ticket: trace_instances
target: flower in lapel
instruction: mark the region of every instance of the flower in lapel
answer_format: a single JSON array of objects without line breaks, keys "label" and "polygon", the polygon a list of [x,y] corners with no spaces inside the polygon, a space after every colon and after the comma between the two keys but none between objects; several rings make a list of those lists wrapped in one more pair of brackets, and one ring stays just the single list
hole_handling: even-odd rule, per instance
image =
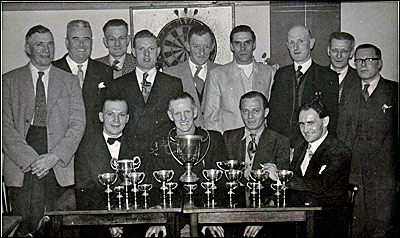
[{"label": "flower in lapel", "polygon": [[325,169],[327,165],[323,165],[320,170],[319,173],[319,174],[323,174],[322,173]]},{"label": "flower in lapel", "polygon": [[98,85],[99,92],[98,90],[99,94],[100,92],[100,90],[106,87],[104,83],[105,82],[100,82]]},{"label": "flower in lapel", "polygon": [[392,106],[387,106],[389,105],[385,104],[382,106],[383,113],[387,112],[386,111],[386,109],[392,108]]}]

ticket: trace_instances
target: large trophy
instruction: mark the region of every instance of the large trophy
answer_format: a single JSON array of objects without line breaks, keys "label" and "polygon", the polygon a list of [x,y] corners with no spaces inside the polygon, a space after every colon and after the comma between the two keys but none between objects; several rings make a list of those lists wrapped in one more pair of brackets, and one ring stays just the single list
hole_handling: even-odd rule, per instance
[{"label": "large trophy", "polygon": [[[208,151],[210,144],[210,138],[209,133],[206,129],[207,134],[207,138],[203,138],[203,136],[199,135],[179,135],[175,136],[175,138],[171,136],[171,132],[176,128],[174,128],[169,132],[168,139],[168,146],[171,153],[174,158],[179,164],[184,165],[186,169],[185,173],[180,176],[179,181],[183,183],[195,183],[200,179],[192,170],[192,168],[203,160]],[[207,149],[204,154],[200,157],[200,151],[201,143],[208,141]]]}]

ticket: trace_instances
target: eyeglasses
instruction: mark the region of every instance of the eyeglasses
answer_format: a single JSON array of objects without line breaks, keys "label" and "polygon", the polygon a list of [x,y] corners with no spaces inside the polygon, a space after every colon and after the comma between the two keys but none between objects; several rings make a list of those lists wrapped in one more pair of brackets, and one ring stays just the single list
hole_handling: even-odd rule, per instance
[{"label": "eyeglasses", "polygon": [[362,63],[370,64],[375,60],[380,60],[380,58],[367,58],[363,59],[355,59],[355,63],[359,65],[364,64]]}]

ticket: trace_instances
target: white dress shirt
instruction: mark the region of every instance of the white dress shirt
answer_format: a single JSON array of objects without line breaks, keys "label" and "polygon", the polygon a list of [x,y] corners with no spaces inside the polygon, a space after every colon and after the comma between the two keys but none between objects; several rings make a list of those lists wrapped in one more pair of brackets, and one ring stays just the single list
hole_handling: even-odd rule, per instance
[{"label": "white dress shirt", "polygon": [[304,157],[303,161],[301,165],[301,168],[303,175],[304,176],[306,172],[310,161],[312,157],[312,156],[328,135],[328,130],[322,137],[317,140],[308,144],[312,145],[311,146],[310,148],[311,156],[308,151],[306,153]]},{"label": "white dress shirt", "polygon": [[[198,75],[198,77],[204,81],[205,81],[207,74],[208,67],[207,66],[207,61],[205,64],[201,65],[202,69],[200,71]],[[197,66],[199,65],[197,65],[191,61],[190,57],[189,59],[189,66],[191,71],[192,77],[194,77],[196,70],[197,72]]]},{"label": "white dress shirt", "polygon": [[339,71],[335,70],[331,64],[330,69],[331,69],[337,73],[339,74],[339,85],[340,85],[347,74],[349,66],[347,64],[346,66],[343,70]]},{"label": "white dress shirt", "polygon": [[304,75],[305,73],[311,65],[312,63],[312,59],[310,58],[309,60],[302,64],[297,64],[299,63],[294,62],[295,71],[297,71],[298,67],[301,66],[302,66],[301,70],[299,71],[302,72]]},{"label": "white dress shirt", "polygon": [[67,55],[66,60],[68,64],[70,69],[71,69],[72,74],[77,75],[79,70],[78,65],[82,65],[83,77],[84,80],[85,78],[88,65],[88,59],[84,62],[80,64],[77,63],[71,59],[69,55]]},{"label": "white dress shirt", "polygon": [[[45,74],[42,76],[42,80],[44,85],[46,104],[47,102],[48,89],[49,79],[49,74],[51,66],[49,67],[45,70],[39,70],[34,66],[33,67],[32,63],[29,64],[29,68],[31,72],[33,85],[34,87],[34,94],[36,98],[36,87],[39,76],[38,72],[42,72]],[[33,123],[35,115],[33,115],[31,123],[32,126],[33,124]]]},{"label": "white dress shirt", "polygon": [[376,88],[378,84],[380,79],[380,75],[379,74],[369,83],[365,83],[364,80],[361,80],[362,87],[362,91],[364,89],[364,85],[367,84],[371,85],[368,88],[368,92],[370,96],[371,96],[374,91]]},{"label": "white dress shirt", "polygon": [[[248,166],[246,168],[244,175],[247,179],[248,178],[253,165],[255,154],[255,152],[252,159],[250,155],[248,152],[248,146],[250,141],[252,140],[251,135],[250,131],[246,128],[245,127],[244,133],[244,137],[243,135],[242,140],[246,140],[246,151],[245,162],[246,162]],[[263,129],[256,133],[255,140],[257,146],[258,148],[259,141],[262,134],[265,128],[264,126]]]},{"label": "white dress shirt", "polygon": [[107,143],[108,138],[116,138],[122,136],[122,132],[119,136],[113,137],[112,137],[108,135],[103,131],[103,135],[106,142],[107,146],[112,158],[118,159],[119,157],[120,148],[121,144],[119,141],[115,141],[111,146],[109,143]]},{"label": "white dress shirt", "polygon": [[[148,73],[148,78],[147,76],[146,81],[150,82],[152,87],[154,84],[154,83],[157,71],[155,67],[146,73]],[[137,81],[139,85],[141,91],[142,91],[142,87],[143,75],[145,72],[138,67],[136,67],[136,75]]]}]

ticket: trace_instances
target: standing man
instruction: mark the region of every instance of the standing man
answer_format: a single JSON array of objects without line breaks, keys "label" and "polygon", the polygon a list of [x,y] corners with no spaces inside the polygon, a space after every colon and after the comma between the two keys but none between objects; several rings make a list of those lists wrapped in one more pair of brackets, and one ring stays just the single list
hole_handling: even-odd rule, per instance
[{"label": "standing man", "polygon": [[296,25],[289,30],[286,45],[294,64],[283,67],[278,70],[275,77],[275,82],[272,88],[270,103],[270,111],[268,119],[269,127],[279,133],[289,137],[292,148],[297,140],[302,140],[301,134],[297,125],[297,119],[300,106],[314,97],[317,92],[322,94],[322,99],[329,109],[330,116],[329,131],[335,134],[338,114],[338,77],[336,73],[329,69],[321,66],[314,62],[311,57],[311,51],[315,44],[315,39],[312,38],[310,30],[304,26]]},{"label": "standing man", "polygon": [[[25,36],[25,52],[31,60],[28,64],[3,75],[2,86],[2,116],[4,164],[3,168],[5,183],[10,189],[10,199],[13,209],[13,215],[22,216],[23,220],[17,232],[17,236],[23,236],[36,230],[40,219],[44,216],[44,210],[69,209],[63,203],[69,198],[63,196],[69,187],[74,184],[74,154],[83,135],[85,127],[85,111],[82,96],[77,77],[50,65],[54,57],[54,41],[53,36],[49,29],[40,25],[31,28]],[[70,204],[69,210],[74,208],[74,204]]]},{"label": "standing man", "polygon": [[396,187],[399,171],[395,171],[398,164],[398,113],[398,83],[383,78],[380,74],[382,66],[381,50],[372,44],[364,44],[357,47],[355,54],[355,61],[358,75],[362,80],[352,87],[344,96],[345,101],[341,105],[338,127],[338,137],[352,149],[352,165],[350,177],[350,182],[359,185],[360,189],[356,201],[354,213],[354,225],[353,234],[358,237],[386,237],[394,235],[393,233]]},{"label": "standing man", "polygon": [[124,20],[120,19],[112,19],[107,22],[103,27],[103,31],[104,35],[103,40],[104,46],[109,50],[109,54],[100,58],[94,59],[113,68],[113,78],[115,79],[133,71],[136,66],[136,58],[131,54],[127,54],[127,48],[131,40],[131,38],[128,32],[128,24]]},{"label": "standing man", "polygon": [[214,49],[215,45],[213,35],[210,29],[204,25],[199,26],[195,26],[190,29],[188,35],[188,42],[186,45],[190,52],[190,56],[188,60],[175,66],[166,69],[162,72],[172,75],[176,77],[181,78],[184,91],[189,93],[194,98],[195,104],[199,111],[199,112],[195,121],[195,126],[204,127],[203,112],[201,106],[202,102],[205,82],[209,81],[210,71],[219,65],[209,60],[210,54]]},{"label": "standing man", "polygon": [[157,44],[157,39],[152,33],[147,30],[143,30],[135,34],[134,41],[134,49],[133,53],[137,60],[137,66],[134,71],[123,76],[112,82],[110,93],[114,95],[119,95],[127,100],[131,117],[126,129],[129,134],[134,136],[141,144],[140,148],[142,160],[142,167],[151,162],[148,158],[151,148],[152,143],[158,138],[165,136],[173,125],[165,112],[168,110],[168,99],[184,91],[180,79],[174,77],[157,71],[156,66],[156,62],[161,49]]},{"label": "standing man", "polygon": [[74,20],[68,23],[65,42],[68,52],[65,56],[58,60],[53,62],[53,65],[63,70],[74,74],[78,76],[85,106],[87,123],[86,124],[86,128],[90,128],[96,125],[96,126],[101,127],[101,126],[98,120],[98,112],[100,109],[102,91],[108,87],[109,83],[112,79],[112,71],[109,67],[90,58],[93,43],[92,36],[92,31],[89,22],[82,20]]},{"label": "standing man", "polygon": [[349,60],[353,57],[354,51],[355,41],[354,37],[350,34],[345,32],[333,32],[329,37],[329,45],[327,51],[330,58],[330,69],[334,71],[338,74],[339,82],[339,94],[338,101],[340,104],[343,93],[343,90],[348,90],[355,84],[359,83],[359,79],[356,70],[349,65]]},{"label": "standing man", "polygon": [[206,84],[203,98],[204,102],[203,106],[204,110],[204,124],[206,129],[215,130],[222,133],[227,130],[239,128],[244,126],[243,122],[240,116],[239,103],[240,97],[245,93],[251,91],[259,91],[268,99],[270,94],[270,90],[275,72],[274,68],[268,65],[261,64],[255,61],[253,57],[253,53],[256,48],[256,36],[252,29],[246,25],[241,25],[236,27],[231,31],[230,38],[230,48],[234,55],[234,60],[226,65],[217,67],[210,72],[210,77]]}]

